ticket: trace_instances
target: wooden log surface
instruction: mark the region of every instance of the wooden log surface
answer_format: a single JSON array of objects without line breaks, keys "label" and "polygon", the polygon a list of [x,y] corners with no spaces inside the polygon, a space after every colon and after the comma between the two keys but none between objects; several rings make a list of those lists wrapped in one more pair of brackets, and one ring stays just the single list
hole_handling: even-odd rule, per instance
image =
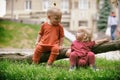
[{"label": "wooden log surface", "polygon": [[[111,51],[120,50],[120,40],[114,40],[116,41],[112,41],[104,43],[100,45],[95,45],[92,49],[92,50],[95,54]],[[32,62],[32,58],[33,54],[29,55],[22,55],[20,52],[15,54],[9,54],[11,53],[7,54],[0,54],[0,60],[7,59],[15,61],[24,61],[25,60],[29,62],[30,64]],[[57,58],[57,60],[61,59],[68,58],[68,56],[66,56],[66,51],[70,48],[68,47],[61,49],[59,54]],[[46,52],[45,54],[44,52],[41,58],[40,63],[42,62],[46,62],[48,60],[50,53],[51,52]]]}]

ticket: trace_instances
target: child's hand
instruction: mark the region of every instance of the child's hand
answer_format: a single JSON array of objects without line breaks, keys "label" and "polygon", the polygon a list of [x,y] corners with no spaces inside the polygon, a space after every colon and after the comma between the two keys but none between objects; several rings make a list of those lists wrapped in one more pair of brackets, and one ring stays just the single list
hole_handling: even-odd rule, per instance
[{"label": "child's hand", "polygon": [[105,39],[96,40],[95,43],[99,45],[99,44],[104,43],[110,41],[108,38],[103,38]]},{"label": "child's hand", "polygon": [[59,49],[62,49],[64,47],[60,46],[59,45]]},{"label": "child's hand", "polygon": [[107,38],[106,38],[102,40],[105,42],[107,42],[111,40]]},{"label": "child's hand", "polygon": [[35,46],[38,45],[38,41],[37,43],[36,41]]},{"label": "child's hand", "polygon": [[69,57],[71,52],[71,49],[68,49],[66,52],[66,56]]}]

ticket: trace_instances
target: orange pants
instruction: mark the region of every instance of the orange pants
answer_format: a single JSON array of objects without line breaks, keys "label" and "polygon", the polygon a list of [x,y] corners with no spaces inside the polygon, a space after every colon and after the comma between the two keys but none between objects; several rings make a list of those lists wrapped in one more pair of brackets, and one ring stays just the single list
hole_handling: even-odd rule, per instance
[{"label": "orange pants", "polygon": [[38,64],[40,60],[41,56],[43,52],[51,51],[49,58],[47,62],[47,64],[51,64],[55,61],[57,56],[59,53],[59,46],[47,46],[39,45],[40,44],[36,45],[36,49],[35,47],[33,58],[32,57],[33,63]]}]

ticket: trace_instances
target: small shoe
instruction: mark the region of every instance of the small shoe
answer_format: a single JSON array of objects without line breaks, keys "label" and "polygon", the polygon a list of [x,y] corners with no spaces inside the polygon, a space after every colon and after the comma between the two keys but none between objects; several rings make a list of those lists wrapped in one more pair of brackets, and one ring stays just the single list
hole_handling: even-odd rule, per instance
[{"label": "small shoe", "polygon": [[47,64],[46,67],[46,69],[48,69],[52,67],[52,65],[51,64]]},{"label": "small shoe", "polygon": [[92,67],[89,68],[92,69],[94,71],[99,71],[99,69],[97,69],[97,67],[95,65]]},{"label": "small shoe", "polygon": [[70,66],[69,71],[75,71],[76,70],[76,66]]}]

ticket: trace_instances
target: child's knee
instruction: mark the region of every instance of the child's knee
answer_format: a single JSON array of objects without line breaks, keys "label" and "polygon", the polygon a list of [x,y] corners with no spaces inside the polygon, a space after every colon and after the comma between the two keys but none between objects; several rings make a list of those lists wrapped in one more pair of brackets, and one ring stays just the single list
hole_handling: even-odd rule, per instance
[{"label": "child's knee", "polygon": [[86,56],[90,57],[94,57],[96,55],[92,52],[88,52],[88,55]]},{"label": "child's knee", "polygon": [[38,54],[43,52],[43,50],[42,46],[36,46],[35,51],[34,49],[34,54]]},{"label": "child's knee", "polygon": [[59,48],[55,46],[55,48],[54,46],[51,50],[51,52],[55,53],[59,53]]}]

